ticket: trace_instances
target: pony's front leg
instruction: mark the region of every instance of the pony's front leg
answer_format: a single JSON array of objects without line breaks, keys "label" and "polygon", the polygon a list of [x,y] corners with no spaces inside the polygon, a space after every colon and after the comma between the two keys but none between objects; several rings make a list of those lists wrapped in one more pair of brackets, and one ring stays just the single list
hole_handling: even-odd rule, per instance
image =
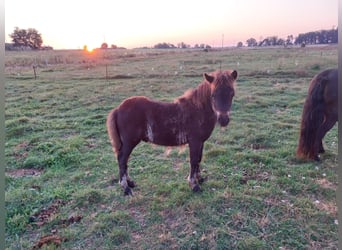
[{"label": "pony's front leg", "polygon": [[[202,178],[201,173],[200,166],[199,165],[195,174],[195,176],[199,184],[201,184],[207,179],[203,177]],[[202,145],[200,149],[199,161],[198,162],[200,163],[202,159],[203,149],[204,142],[203,144],[202,142]]]},{"label": "pony's front leg", "polygon": [[200,175],[200,169],[199,165],[202,157],[203,143],[204,142],[189,142],[190,160],[190,173],[188,177],[189,185],[191,189],[195,192],[199,192],[201,190],[199,184],[203,182],[203,178]]}]

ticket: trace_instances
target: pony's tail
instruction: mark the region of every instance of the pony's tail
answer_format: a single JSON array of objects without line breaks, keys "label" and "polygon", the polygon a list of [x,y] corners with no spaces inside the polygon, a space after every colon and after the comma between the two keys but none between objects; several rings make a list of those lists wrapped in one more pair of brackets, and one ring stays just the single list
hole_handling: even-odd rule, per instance
[{"label": "pony's tail", "polygon": [[300,133],[299,141],[296,153],[297,158],[306,159],[315,159],[314,145],[317,131],[318,128],[322,123],[324,119],[323,111],[324,107],[323,105],[324,99],[323,94],[324,88],[322,79],[318,79],[316,76],[312,81],[309,88],[308,95],[305,101],[302,114]]},{"label": "pony's tail", "polygon": [[114,109],[108,114],[106,124],[108,133],[113,150],[113,152],[117,155],[120,149],[122,144],[116,124],[117,118],[117,111],[118,110]]}]

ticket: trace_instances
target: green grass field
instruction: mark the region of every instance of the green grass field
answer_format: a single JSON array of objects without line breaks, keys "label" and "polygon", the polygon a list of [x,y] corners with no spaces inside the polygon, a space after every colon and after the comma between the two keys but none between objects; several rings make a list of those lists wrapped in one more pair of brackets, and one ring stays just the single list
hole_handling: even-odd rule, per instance
[{"label": "green grass field", "polygon": [[[114,50],[96,51],[90,54],[81,51],[5,52],[6,100],[5,112],[6,136],[5,148],[6,162],[6,187],[5,191],[6,219],[6,249],[262,249],[337,249],[338,234],[336,197],[337,177],[337,127],[333,128],[324,139],[326,151],[320,163],[299,161],[295,157],[302,109],[309,82],[314,75],[326,68],[337,67],[337,46],[321,47],[257,49],[231,49],[207,52],[197,50]],[[230,124],[225,130],[217,127],[205,144],[201,168],[208,180],[203,184],[201,193],[193,193],[188,186],[189,158],[187,147],[166,152],[166,148],[144,143],[137,145],[130,158],[130,174],[137,184],[133,197],[125,197],[118,183],[118,167],[109,142],[105,125],[107,113],[126,98],[135,95],[144,95],[158,100],[171,101],[202,81],[202,73],[220,69],[236,69],[239,73]],[[36,66],[37,80],[33,73],[32,65]]]}]

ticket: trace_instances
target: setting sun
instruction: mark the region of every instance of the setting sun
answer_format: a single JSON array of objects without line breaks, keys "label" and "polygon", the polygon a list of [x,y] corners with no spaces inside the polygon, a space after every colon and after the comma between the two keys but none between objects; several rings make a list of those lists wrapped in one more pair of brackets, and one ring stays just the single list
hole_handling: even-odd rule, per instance
[{"label": "setting sun", "polygon": [[87,48],[87,50],[89,53],[93,52],[94,49],[92,48]]},{"label": "setting sun", "polygon": [[89,48],[86,44],[84,47],[84,51],[85,49],[86,51],[91,53],[91,51],[92,53],[94,49],[90,47]]}]

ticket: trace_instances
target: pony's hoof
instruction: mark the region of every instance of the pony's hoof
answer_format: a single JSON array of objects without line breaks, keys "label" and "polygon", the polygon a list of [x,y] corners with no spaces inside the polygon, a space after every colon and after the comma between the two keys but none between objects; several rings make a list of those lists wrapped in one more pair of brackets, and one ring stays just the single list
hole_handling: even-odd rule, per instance
[{"label": "pony's hoof", "polygon": [[133,192],[132,192],[131,188],[127,187],[124,189],[124,195],[127,196],[133,196]]},{"label": "pony's hoof", "polygon": [[314,160],[318,162],[322,161],[321,160],[319,155],[318,155],[314,157]]},{"label": "pony's hoof", "polygon": [[195,185],[192,189],[192,191],[197,193],[201,191],[201,189],[199,185]]},{"label": "pony's hoof", "polygon": [[127,179],[127,183],[128,187],[133,188],[136,186],[134,181],[128,180]]}]

